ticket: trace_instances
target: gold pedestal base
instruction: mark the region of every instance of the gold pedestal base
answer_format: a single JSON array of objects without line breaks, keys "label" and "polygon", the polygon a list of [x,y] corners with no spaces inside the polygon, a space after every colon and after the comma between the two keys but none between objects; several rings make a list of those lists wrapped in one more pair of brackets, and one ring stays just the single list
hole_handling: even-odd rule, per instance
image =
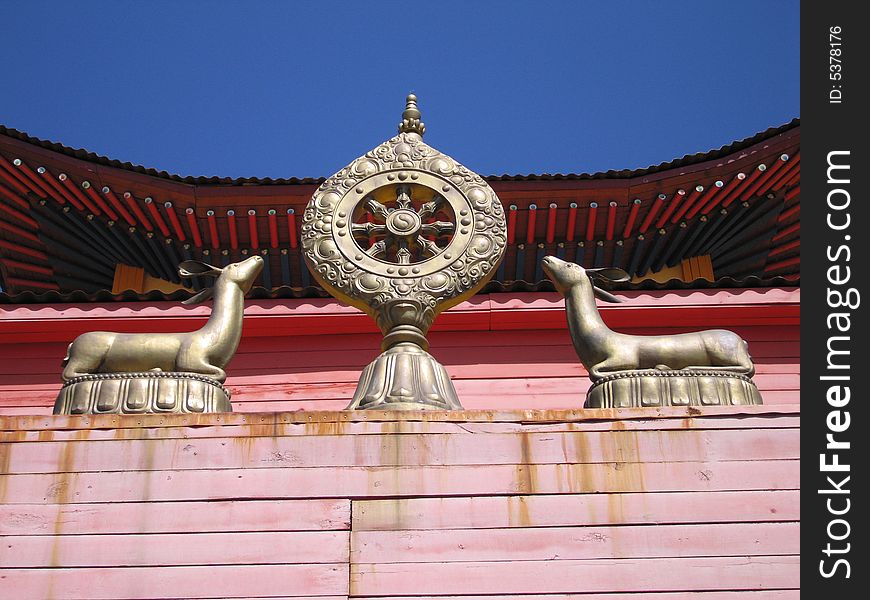
[{"label": "gold pedestal base", "polygon": [[748,377],[739,374],[709,370],[649,370],[620,373],[605,377],[595,382],[588,392],[584,408],[633,408],[640,407],[762,405],[762,398],[754,382]]},{"label": "gold pedestal base", "polygon": [[138,373],[106,373],[80,376],[65,382],[56,399],[53,413],[71,415],[99,414],[197,413],[232,412],[229,391],[218,381],[201,375],[177,372],[142,372]]},{"label": "gold pedestal base", "polygon": [[432,356],[415,343],[405,342],[391,347],[380,355],[363,370],[353,399],[346,410],[368,410],[373,409],[396,410],[463,410],[448,374],[442,365]]}]

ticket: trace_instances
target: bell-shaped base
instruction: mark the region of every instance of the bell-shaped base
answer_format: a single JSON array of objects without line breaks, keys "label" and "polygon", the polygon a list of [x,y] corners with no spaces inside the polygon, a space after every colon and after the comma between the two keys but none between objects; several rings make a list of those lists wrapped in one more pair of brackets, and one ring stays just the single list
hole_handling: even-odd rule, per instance
[{"label": "bell-shaped base", "polygon": [[614,374],[596,381],[587,393],[584,408],[631,408],[644,407],[762,405],[762,398],[754,382],[745,375],[713,370],[657,370],[653,369]]},{"label": "bell-shaped base", "polygon": [[404,342],[391,347],[381,354],[363,370],[353,399],[346,410],[367,410],[371,409],[394,410],[463,410],[458,397],[446,370],[434,357],[414,343]]},{"label": "bell-shaped base", "polygon": [[98,414],[203,413],[232,412],[229,392],[220,382],[202,375],[179,372],[139,372],[135,373],[103,373],[79,376],[64,383],[56,399],[53,413],[71,415]]}]

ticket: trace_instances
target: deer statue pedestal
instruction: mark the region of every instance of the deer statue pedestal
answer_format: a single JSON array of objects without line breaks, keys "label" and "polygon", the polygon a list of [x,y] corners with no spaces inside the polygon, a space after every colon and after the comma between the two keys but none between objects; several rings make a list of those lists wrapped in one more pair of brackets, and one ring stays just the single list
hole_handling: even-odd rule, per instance
[{"label": "deer statue pedestal", "polygon": [[610,302],[621,301],[595,284],[628,281],[628,274],[618,268],[588,269],[552,256],[543,258],[542,268],[557,289],[565,298],[566,316],[573,345],[592,382],[584,408],[629,408],[675,406],[743,405],[762,404],[761,396],[751,378],[755,371],[747,343],[733,332],[719,329],[669,335],[638,336],[619,333],[608,328],[598,312],[595,297]]},{"label": "deer statue pedestal", "polygon": [[183,302],[188,305],[213,296],[214,304],[207,322],[198,330],[185,333],[120,333],[95,331],[82,334],[71,343],[62,362],[64,383],[55,402],[53,414],[113,414],[231,412],[230,394],[222,384],[227,377],[225,368],[234,354],[241,338],[245,296],[263,268],[264,262],[258,255],[222,268],[190,259],[179,264],[180,277],[208,276],[216,278],[214,287],[207,287]]},{"label": "deer statue pedestal", "polygon": [[607,376],[595,381],[587,393],[584,408],[625,408],[679,406],[711,406],[762,405],[762,398],[754,382],[746,375],[716,371],[694,370],[663,370],[649,369]]},{"label": "deer statue pedestal", "polygon": [[211,378],[183,372],[142,372],[138,373],[105,373],[79,376],[64,383],[54,406],[54,414],[133,414],[156,413],[199,413],[232,412],[229,391],[219,382]]}]

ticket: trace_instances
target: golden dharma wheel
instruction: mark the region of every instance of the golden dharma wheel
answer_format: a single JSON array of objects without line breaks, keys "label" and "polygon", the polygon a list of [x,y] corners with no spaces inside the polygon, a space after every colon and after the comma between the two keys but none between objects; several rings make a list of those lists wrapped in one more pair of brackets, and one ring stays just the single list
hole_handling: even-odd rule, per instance
[{"label": "golden dharma wheel", "polygon": [[425,335],[438,313],[472,296],[492,277],[505,252],[507,238],[504,213],[500,200],[485,180],[450,157],[425,144],[415,96],[410,95],[397,135],[373,149],[326,180],[313,195],[304,212],[301,237],[305,260],[316,280],[333,296],[374,316],[385,337],[382,347],[385,351],[401,343],[413,343],[424,351],[429,348]]}]

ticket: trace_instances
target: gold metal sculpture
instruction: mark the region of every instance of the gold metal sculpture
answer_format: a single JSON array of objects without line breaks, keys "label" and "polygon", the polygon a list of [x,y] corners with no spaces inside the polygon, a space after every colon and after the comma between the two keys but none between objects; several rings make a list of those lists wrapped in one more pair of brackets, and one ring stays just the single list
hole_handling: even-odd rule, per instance
[{"label": "gold metal sculpture", "polygon": [[253,257],[221,268],[198,261],[184,261],[179,266],[180,277],[216,277],[214,288],[206,288],[184,302],[190,305],[214,296],[214,307],[206,324],[198,330],[186,333],[136,333],[90,332],[82,334],[70,345],[62,364],[64,384],[58,396],[54,410],[55,414],[135,413],[160,412],[231,412],[228,391],[221,385],[226,379],[225,367],[233,356],[241,339],[244,297],[265,264],[260,256]]},{"label": "gold metal sculpture", "polygon": [[372,315],[384,335],[381,355],[364,369],[349,409],[458,409],[462,408],[446,370],[428,352],[427,332],[438,313],[472,296],[494,274],[506,247],[506,226],[501,202],[483,178],[422,141],[425,128],[413,94],[408,96],[397,135],[359,158],[325,181],[314,194],[303,215],[302,242],[306,262],[316,280],[333,296]]},{"label": "gold metal sculpture", "polygon": [[628,280],[628,275],[620,269],[587,269],[552,256],[543,258],[543,270],[564,297],[570,334],[578,356],[588,372],[593,384],[587,396],[585,407],[608,407],[683,405],[761,404],[761,397],[751,378],[755,372],[747,342],[731,331],[713,330],[662,336],[635,336],[615,332],[608,328],[600,316],[595,301],[596,296],[608,302],[620,302],[615,296],[595,285]]}]

